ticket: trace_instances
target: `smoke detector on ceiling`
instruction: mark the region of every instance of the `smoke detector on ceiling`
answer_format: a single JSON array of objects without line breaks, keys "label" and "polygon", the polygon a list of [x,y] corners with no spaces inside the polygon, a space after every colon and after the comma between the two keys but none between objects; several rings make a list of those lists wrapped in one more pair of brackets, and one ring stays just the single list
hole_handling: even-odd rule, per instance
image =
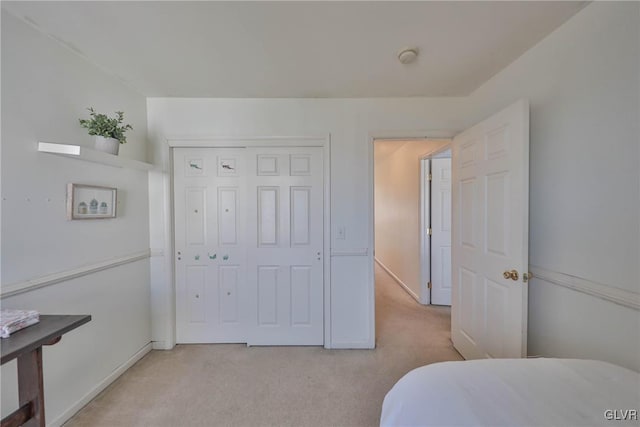
[{"label": "smoke detector on ceiling", "polygon": [[412,62],[417,58],[418,54],[418,48],[403,48],[398,54],[398,60],[403,64],[408,64]]}]

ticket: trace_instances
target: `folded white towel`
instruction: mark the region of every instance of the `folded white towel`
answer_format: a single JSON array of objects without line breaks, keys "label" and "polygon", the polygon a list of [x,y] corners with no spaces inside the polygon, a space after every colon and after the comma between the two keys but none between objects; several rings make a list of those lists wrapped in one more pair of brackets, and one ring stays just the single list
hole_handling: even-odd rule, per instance
[{"label": "folded white towel", "polygon": [[0,338],[7,338],[14,332],[39,322],[39,313],[34,310],[26,310],[4,309],[0,311]]}]

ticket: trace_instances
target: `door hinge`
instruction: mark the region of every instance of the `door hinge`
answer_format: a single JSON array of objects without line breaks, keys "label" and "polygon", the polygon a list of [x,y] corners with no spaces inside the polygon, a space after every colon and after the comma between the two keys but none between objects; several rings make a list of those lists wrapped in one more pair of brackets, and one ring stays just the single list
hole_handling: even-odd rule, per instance
[{"label": "door hinge", "polygon": [[430,280],[427,284],[428,289],[432,289],[432,284]]},{"label": "door hinge", "polygon": [[432,181],[432,173],[429,173],[428,176],[428,180],[431,181]]},{"label": "door hinge", "polygon": [[427,229],[427,235],[432,235],[432,229],[433,228],[429,227]]}]

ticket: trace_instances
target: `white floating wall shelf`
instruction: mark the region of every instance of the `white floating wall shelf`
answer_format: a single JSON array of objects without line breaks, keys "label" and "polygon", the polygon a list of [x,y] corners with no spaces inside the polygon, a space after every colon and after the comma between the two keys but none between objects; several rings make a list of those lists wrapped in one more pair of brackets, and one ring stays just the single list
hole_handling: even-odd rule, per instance
[{"label": "white floating wall shelf", "polygon": [[96,163],[115,167],[135,169],[146,171],[156,169],[154,165],[148,163],[121,157],[102,152],[86,147],[78,145],[65,144],[45,142],[38,142],[38,151]]}]

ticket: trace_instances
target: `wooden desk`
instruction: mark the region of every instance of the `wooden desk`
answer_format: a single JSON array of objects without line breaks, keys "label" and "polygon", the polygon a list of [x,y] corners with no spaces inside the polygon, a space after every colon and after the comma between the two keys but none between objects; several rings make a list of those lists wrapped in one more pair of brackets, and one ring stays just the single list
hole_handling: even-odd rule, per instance
[{"label": "wooden desk", "polygon": [[91,315],[40,315],[40,322],[14,333],[8,338],[0,339],[1,353],[1,365],[17,358],[19,404],[20,408],[1,420],[1,427],[28,426],[45,426],[43,377],[42,364],[42,346],[55,344],[60,341],[62,335],[90,321]]}]

